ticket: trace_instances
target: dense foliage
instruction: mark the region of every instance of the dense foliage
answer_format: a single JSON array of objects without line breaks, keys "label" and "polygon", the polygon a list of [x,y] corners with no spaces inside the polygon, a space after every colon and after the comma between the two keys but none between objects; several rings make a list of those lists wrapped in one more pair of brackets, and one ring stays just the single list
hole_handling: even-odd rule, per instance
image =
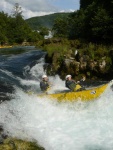
[{"label": "dense foliage", "polygon": [[22,12],[18,4],[16,4],[15,7],[16,8],[15,11],[14,11],[12,16],[8,16],[8,14],[3,13],[5,12],[0,12],[0,43],[1,45],[8,44],[16,44],[14,43],[20,44],[25,41],[30,42],[36,42],[42,37],[39,33],[32,31],[32,30],[23,18],[22,16]]},{"label": "dense foliage", "polygon": [[[36,42],[40,39],[43,39],[44,35],[48,35],[48,30],[52,30],[54,34],[54,37],[61,38],[66,38],[70,40],[75,40],[77,39],[83,43],[88,43],[90,42],[98,44],[108,44],[106,45],[112,44],[113,32],[113,0],[108,0],[110,1],[104,0],[105,1],[97,0],[80,0],[80,10],[76,11],[72,13],[57,13],[49,15],[30,18],[31,19],[24,20],[22,16],[22,12],[21,9],[17,3],[14,7],[16,8],[12,16],[9,16],[3,12],[0,12],[0,40],[1,44],[8,43],[12,44],[15,43],[21,43],[24,41],[32,42]],[[41,32],[37,32],[37,31],[37,30]]]},{"label": "dense foliage", "polygon": [[[104,0],[105,1],[96,0],[90,1],[92,0],[81,0],[80,3],[80,10],[77,11],[73,13],[69,13],[71,14],[66,18],[68,19],[62,19],[62,21],[57,19],[54,23],[53,29],[56,37],[57,36],[62,35],[62,37],[67,37],[70,39],[79,39],[85,42],[91,42],[101,44],[99,43],[110,44],[112,43],[113,33],[113,8],[112,10],[113,4],[113,0],[108,0],[110,1]],[[65,32],[63,31],[65,28]],[[65,26],[62,25],[65,24]]]}]

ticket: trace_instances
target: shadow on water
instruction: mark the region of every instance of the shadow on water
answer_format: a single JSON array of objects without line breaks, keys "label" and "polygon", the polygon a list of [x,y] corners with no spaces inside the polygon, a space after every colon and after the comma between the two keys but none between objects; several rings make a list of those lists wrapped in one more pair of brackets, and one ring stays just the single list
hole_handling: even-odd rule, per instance
[{"label": "shadow on water", "polygon": [[12,98],[12,94],[14,91],[14,89],[12,85],[8,83],[1,81],[0,82],[0,103],[4,102],[2,101],[10,100]]}]

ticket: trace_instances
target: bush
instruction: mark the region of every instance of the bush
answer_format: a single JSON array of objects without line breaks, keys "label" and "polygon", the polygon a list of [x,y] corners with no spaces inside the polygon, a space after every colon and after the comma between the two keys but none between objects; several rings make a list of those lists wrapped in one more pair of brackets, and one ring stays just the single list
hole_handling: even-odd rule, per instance
[{"label": "bush", "polygon": [[44,50],[46,50],[48,54],[49,57],[51,57],[54,52],[59,52],[62,56],[68,52],[69,48],[69,46],[64,44],[65,45],[62,44],[52,43],[44,46]]}]

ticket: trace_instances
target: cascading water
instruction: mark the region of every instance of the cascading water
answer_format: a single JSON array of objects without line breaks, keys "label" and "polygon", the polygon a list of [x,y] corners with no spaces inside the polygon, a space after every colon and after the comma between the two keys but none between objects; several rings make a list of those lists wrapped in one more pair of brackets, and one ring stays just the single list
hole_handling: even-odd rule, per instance
[{"label": "cascading water", "polygon": [[[13,137],[30,140],[35,140],[47,150],[113,150],[113,115],[113,100],[112,96],[113,92],[109,86],[106,91],[98,100],[90,102],[83,102],[79,101],[74,103],[59,103],[56,101],[45,98],[40,98],[35,95],[30,95],[25,91],[32,91],[36,93],[40,93],[39,83],[41,78],[41,75],[45,73],[43,69],[44,61],[44,52],[33,50],[31,51],[27,51],[26,53],[14,56],[7,57],[3,56],[1,57],[5,57],[5,61],[2,61],[0,67],[0,80],[2,84],[0,86],[5,88],[1,88],[1,94],[4,94],[4,96],[9,97],[10,101],[3,101],[1,96],[0,113],[0,123],[3,127],[5,132]],[[53,85],[53,91],[57,89],[61,90],[65,89],[65,85],[63,81],[57,75],[53,77],[49,77],[50,81]]]}]

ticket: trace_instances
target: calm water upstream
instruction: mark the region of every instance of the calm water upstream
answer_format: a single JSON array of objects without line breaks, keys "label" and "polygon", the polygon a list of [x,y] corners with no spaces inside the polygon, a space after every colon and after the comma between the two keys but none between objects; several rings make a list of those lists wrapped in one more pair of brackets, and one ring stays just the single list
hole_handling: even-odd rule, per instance
[{"label": "calm water upstream", "polygon": [[[35,93],[40,93],[39,83],[41,79],[42,74],[46,73],[46,70],[43,69],[45,52],[36,49],[32,46],[33,47],[24,47],[19,49],[24,49],[24,53],[18,54],[5,53],[0,54],[0,125],[2,125],[6,133],[14,137],[31,140],[35,140],[43,147],[47,150],[113,150],[113,92],[109,86],[106,91],[98,100],[91,102],[86,102],[66,103],[59,103],[56,101],[52,101],[48,99],[44,99],[40,98],[35,95],[29,95],[26,91],[32,91]],[[65,83],[57,75],[48,77],[53,84],[52,92],[57,89],[61,90],[65,90]],[[13,48],[12,51],[15,51],[20,48]],[[9,51],[9,49],[6,50]]]}]

